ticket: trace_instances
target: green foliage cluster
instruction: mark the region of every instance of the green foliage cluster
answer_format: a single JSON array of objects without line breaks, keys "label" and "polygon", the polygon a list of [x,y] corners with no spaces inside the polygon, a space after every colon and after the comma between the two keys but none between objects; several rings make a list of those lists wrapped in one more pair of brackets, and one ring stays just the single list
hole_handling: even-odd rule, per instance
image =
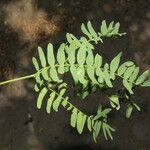
[{"label": "green foliage cluster", "polygon": [[70,125],[74,128],[81,134],[86,126],[93,136],[94,142],[102,131],[106,140],[109,138],[113,140],[112,132],[116,131],[108,123],[108,116],[110,112],[114,109],[119,110],[122,97],[116,94],[108,96],[110,104],[110,108],[104,108],[100,105],[97,110],[97,115],[87,115],[80,110],[75,106],[69,102],[69,98],[65,94],[68,87],[66,83],[58,76],[61,74],[70,73],[72,77],[74,82],[74,86],[79,86],[81,87],[77,94],[83,99],[84,99],[91,93],[98,91],[98,90],[105,91],[105,90],[113,87],[114,80],[118,77],[122,78],[122,83],[125,90],[125,101],[127,105],[126,113],[126,117],[129,118],[134,108],[140,111],[140,107],[135,103],[130,100],[130,96],[134,94],[134,90],[136,86],[150,86],[150,80],[145,81],[148,75],[149,71],[145,71],[142,75],[138,76],[139,72],[139,68],[132,61],[128,61],[121,64],[120,63],[122,52],[119,53],[109,64],[103,62],[102,56],[98,54],[94,55],[93,52],[94,48],[93,44],[103,43],[103,39],[109,37],[119,37],[125,35],[125,33],[119,33],[120,24],[112,22],[108,25],[103,20],[100,27],[100,31],[96,32],[92,25],[90,21],[88,21],[87,25],[83,24],[81,26],[81,30],[84,35],[79,39],[70,33],[66,33],[67,43],[62,43],[58,49],[56,56],[56,58],[54,54],[54,49],[52,44],[48,44],[47,51],[45,55],[41,47],[38,47],[39,58],[37,59],[33,56],[33,63],[37,72],[35,75],[35,89],[39,94],[37,102],[37,108],[40,109],[42,105],[44,97],[48,95],[49,97],[46,108],[47,113],[50,113],[52,109],[57,112],[60,106],[60,105],[71,112]]},{"label": "green foliage cluster", "polygon": [[[121,63],[122,52],[112,59],[110,63],[103,62],[103,57],[99,54],[93,54],[94,44],[103,43],[104,38],[117,38],[122,36],[127,33],[119,33],[120,24],[112,22],[108,25],[104,19],[101,24],[98,32],[94,29],[90,21],[85,24],[81,24],[81,30],[83,34],[79,39],[72,34],[67,32],[66,36],[67,42],[60,45],[55,56],[54,52],[54,48],[52,44],[48,44],[46,53],[41,47],[38,47],[38,58],[33,57],[32,61],[36,71],[37,72],[32,75],[0,83],[0,85],[24,79],[31,78],[31,77],[35,79],[35,83],[34,90],[38,93],[37,106],[38,109],[41,109],[44,99],[48,98],[46,101],[46,112],[49,113],[53,110],[57,112],[59,111],[60,106],[71,112],[70,121],[70,125],[74,128],[81,134],[86,127],[93,136],[94,141],[97,142],[97,138],[102,132],[106,140],[110,139],[113,140],[112,132],[116,131],[115,130],[108,121],[109,116],[112,110],[119,110],[121,107],[121,103],[124,102],[126,106],[126,116],[128,119],[131,115],[134,109],[140,111],[140,108],[131,98],[135,91],[135,88],[139,86],[146,87],[150,87],[150,80],[146,79],[150,71],[146,71],[139,75],[139,67],[136,66],[134,62],[128,61]],[[106,93],[110,107],[103,106],[98,104],[96,114],[87,115],[70,102],[67,93],[68,87],[67,82],[64,81],[62,77],[65,73],[69,73],[72,77],[73,85],[79,87],[77,94],[83,100],[90,94],[99,91]],[[107,93],[107,90],[114,88],[114,81],[119,77],[122,81],[122,85],[123,93],[116,92],[113,94]]]}]

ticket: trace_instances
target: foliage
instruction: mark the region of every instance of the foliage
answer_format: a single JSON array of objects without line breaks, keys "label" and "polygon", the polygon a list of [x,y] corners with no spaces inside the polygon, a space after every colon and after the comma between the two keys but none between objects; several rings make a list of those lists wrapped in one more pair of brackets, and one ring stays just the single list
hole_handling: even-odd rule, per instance
[{"label": "foliage", "polygon": [[[46,54],[41,47],[38,47],[38,51],[39,57],[37,58],[33,57],[32,59],[36,72],[32,77],[36,78],[35,79],[35,90],[38,94],[37,105],[38,110],[42,107],[43,101],[47,96],[49,97],[47,101],[46,112],[49,113],[53,110],[58,112],[60,106],[71,112],[70,125],[74,128],[81,134],[87,125],[88,130],[92,133],[94,141],[97,142],[97,137],[102,132],[106,140],[109,139],[113,140],[112,132],[116,131],[108,122],[108,116],[112,110],[119,110],[121,106],[121,102],[124,102],[126,105],[126,116],[128,119],[131,115],[134,108],[140,111],[140,107],[130,99],[134,92],[134,91],[137,86],[150,87],[150,80],[146,80],[146,79],[150,71],[145,71],[143,74],[139,75],[139,68],[131,61],[127,61],[121,64],[122,51],[116,57],[112,59],[110,63],[104,63],[103,58],[100,54],[93,54],[94,44],[104,43],[104,38],[110,38],[108,37],[117,38],[126,34],[124,33],[120,33],[119,30],[120,24],[112,22],[108,25],[106,23],[104,19],[100,27],[100,31],[96,32],[89,20],[87,24],[81,24],[81,30],[84,35],[79,38],[75,37],[72,33],[67,33],[66,36],[67,42],[60,45],[57,51],[57,55],[54,55],[54,48],[52,44],[48,44]],[[98,106],[97,113],[94,115],[88,115],[80,110],[69,101],[69,97],[65,96],[68,88],[67,84],[60,75],[62,75],[66,73],[70,73],[73,80],[73,86],[79,86],[80,88],[77,94],[82,98],[80,99],[84,99],[90,94],[98,91],[107,92],[105,91],[114,87],[114,82],[119,76],[122,80],[122,83],[124,91],[123,96],[116,92],[116,93],[110,95],[109,92],[107,95],[110,106],[107,108],[102,107],[102,105]]]}]

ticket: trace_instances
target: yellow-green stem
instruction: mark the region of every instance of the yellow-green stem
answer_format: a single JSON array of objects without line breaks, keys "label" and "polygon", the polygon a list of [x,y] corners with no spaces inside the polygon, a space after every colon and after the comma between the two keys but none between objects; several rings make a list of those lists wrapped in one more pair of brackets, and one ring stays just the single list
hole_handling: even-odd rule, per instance
[{"label": "yellow-green stem", "polygon": [[26,79],[30,78],[34,78],[35,76],[35,74],[30,74],[32,75],[28,75],[23,77],[18,78],[5,81],[0,83],[0,85],[2,85],[14,82]]}]

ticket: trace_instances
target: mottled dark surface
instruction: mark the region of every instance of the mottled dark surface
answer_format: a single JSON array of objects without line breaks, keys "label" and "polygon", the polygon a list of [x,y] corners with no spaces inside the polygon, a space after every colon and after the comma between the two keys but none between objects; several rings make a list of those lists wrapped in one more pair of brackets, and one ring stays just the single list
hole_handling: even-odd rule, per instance
[{"label": "mottled dark surface", "polygon": [[[120,39],[112,40],[105,40],[104,44],[97,47],[96,52],[98,52],[104,57],[106,61],[110,61],[120,50],[124,52],[124,60],[133,60],[140,66],[142,70],[150,69],[150,0],[74,0],[36,0],[35,2],[32,0],[0,0],[0,81],[26,75],[34,72],[31,62],[31,56],[36,55],[38,45],[45,47],[49,41],[51,42],[57,47],[60,43],[65,41],[65,33],[70,32],[76,35],[81,35],[80,28],[81,23],[91,20],[95,28],[99,29],[99,25],[102,20],[105,19],[109,22],[113,20],[121,22],[121,30],[128,33],[126,36]],[[134,115],[129,119],[124,118],[124,111],[119,111],[113,114],[110,121],[117,130],[114,135],[114,141],[105,141],[102,135],[100,137],[97,144],[94,143],[91,136],[88,132],[84,132],[82,135],[78,135],[76,131],[71,128],[69,124],[69,113],[62,109],[58,113],[52,112],[52,115],[47,115],[44,108],[41,110],[36,110],[36,95],[33,90],[33,83],[32,80],[22,81],[13,84],[0,87],[0,150],[77,150],[75,149],[87,150],[150,150],[150,90],[146,88],[137,89],[137,93],[134,99],[141,106],[142,110],[140,113],[134,111]],[[102,93],[98,93],[95,95],[90,95],[84,103],[78,101],[72,89],[70,92],[72,102],[89,114],[95,112],[98,103],[105,101],[106,97]]]}]

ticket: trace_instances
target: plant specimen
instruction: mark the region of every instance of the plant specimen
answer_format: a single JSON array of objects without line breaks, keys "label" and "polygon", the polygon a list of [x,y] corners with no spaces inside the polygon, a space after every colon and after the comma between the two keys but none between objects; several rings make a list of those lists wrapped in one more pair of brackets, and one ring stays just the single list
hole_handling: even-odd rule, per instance
[{"label": "plant specimen", "polygon": [[[81,24],[81,30],[84,35],[79,38],[75,37],[72,33],[67,33],[66,36],[67,42],[60,45],[56,55],[54,55],[54,48],[52,44],[48,44],[46,53],[42,48],[38,46],[38,58],[33,57],[32,61],[36,71],[34,74],[23,77],[2,82],[0,84],[1,85],[24,79],[33,78],[35,79],[35,83],[34,90],[38,93],[37,104],[37,108],[39,109],[42,107],[43,101],[46,97],[50,97],[46,101],[46,112],[49,113],[53,110],[58,112],[60,106],[71,112],[70,125],[74,128],[81,134],[86,126],[91,133],[92,133],[94,141],[97,142],[97,138],[100,133],[103,133],[106,140],[109,139],[113,139],[112,133],[116,130],[109,124],[108,117],[112,110],[117,110],[121,109],[120,103],[124,102],[126,106],[126,117],[128,118],[131,116],[133,109],[140,111],[140,107],[134,102],[133,102],[131,98],[134,94],[135,88],[139,86],[146,87],[150,87],[150,80],[146,79],[149,73],[148,70],[143,73],[139,76],[139,67],[136,66],[134,62],[128,61],[121,63],[122,51],[118,54],[112,59],[110,63],[103,62],[103,57],[99,54],[94,54],[94,44],[98,44],[103,43],[103,39],[112,37],[117,38],[126,34],[127,33],[120,33],[119,30],[120,24],[112,22],[107,25],[104,19],[100,26],[100,31],[96,32],[89,20],[86,24]],[[70,102],[67,93],[68,86],[62,76],[67,73],[70,74],[73,80],[73,86],[78,86],[77,95],[81,97],[83,101],[89,94],[101,91],[106,93],[108,98],[109,107],[105,107],[99,104],[95,114],[88,115],[86,114]],[[114,94],[107,93],[108,89],[114,89],[114,82],[117,78],[121,78],[123,92],[121,94],[118,92],[114,92]]]}]

